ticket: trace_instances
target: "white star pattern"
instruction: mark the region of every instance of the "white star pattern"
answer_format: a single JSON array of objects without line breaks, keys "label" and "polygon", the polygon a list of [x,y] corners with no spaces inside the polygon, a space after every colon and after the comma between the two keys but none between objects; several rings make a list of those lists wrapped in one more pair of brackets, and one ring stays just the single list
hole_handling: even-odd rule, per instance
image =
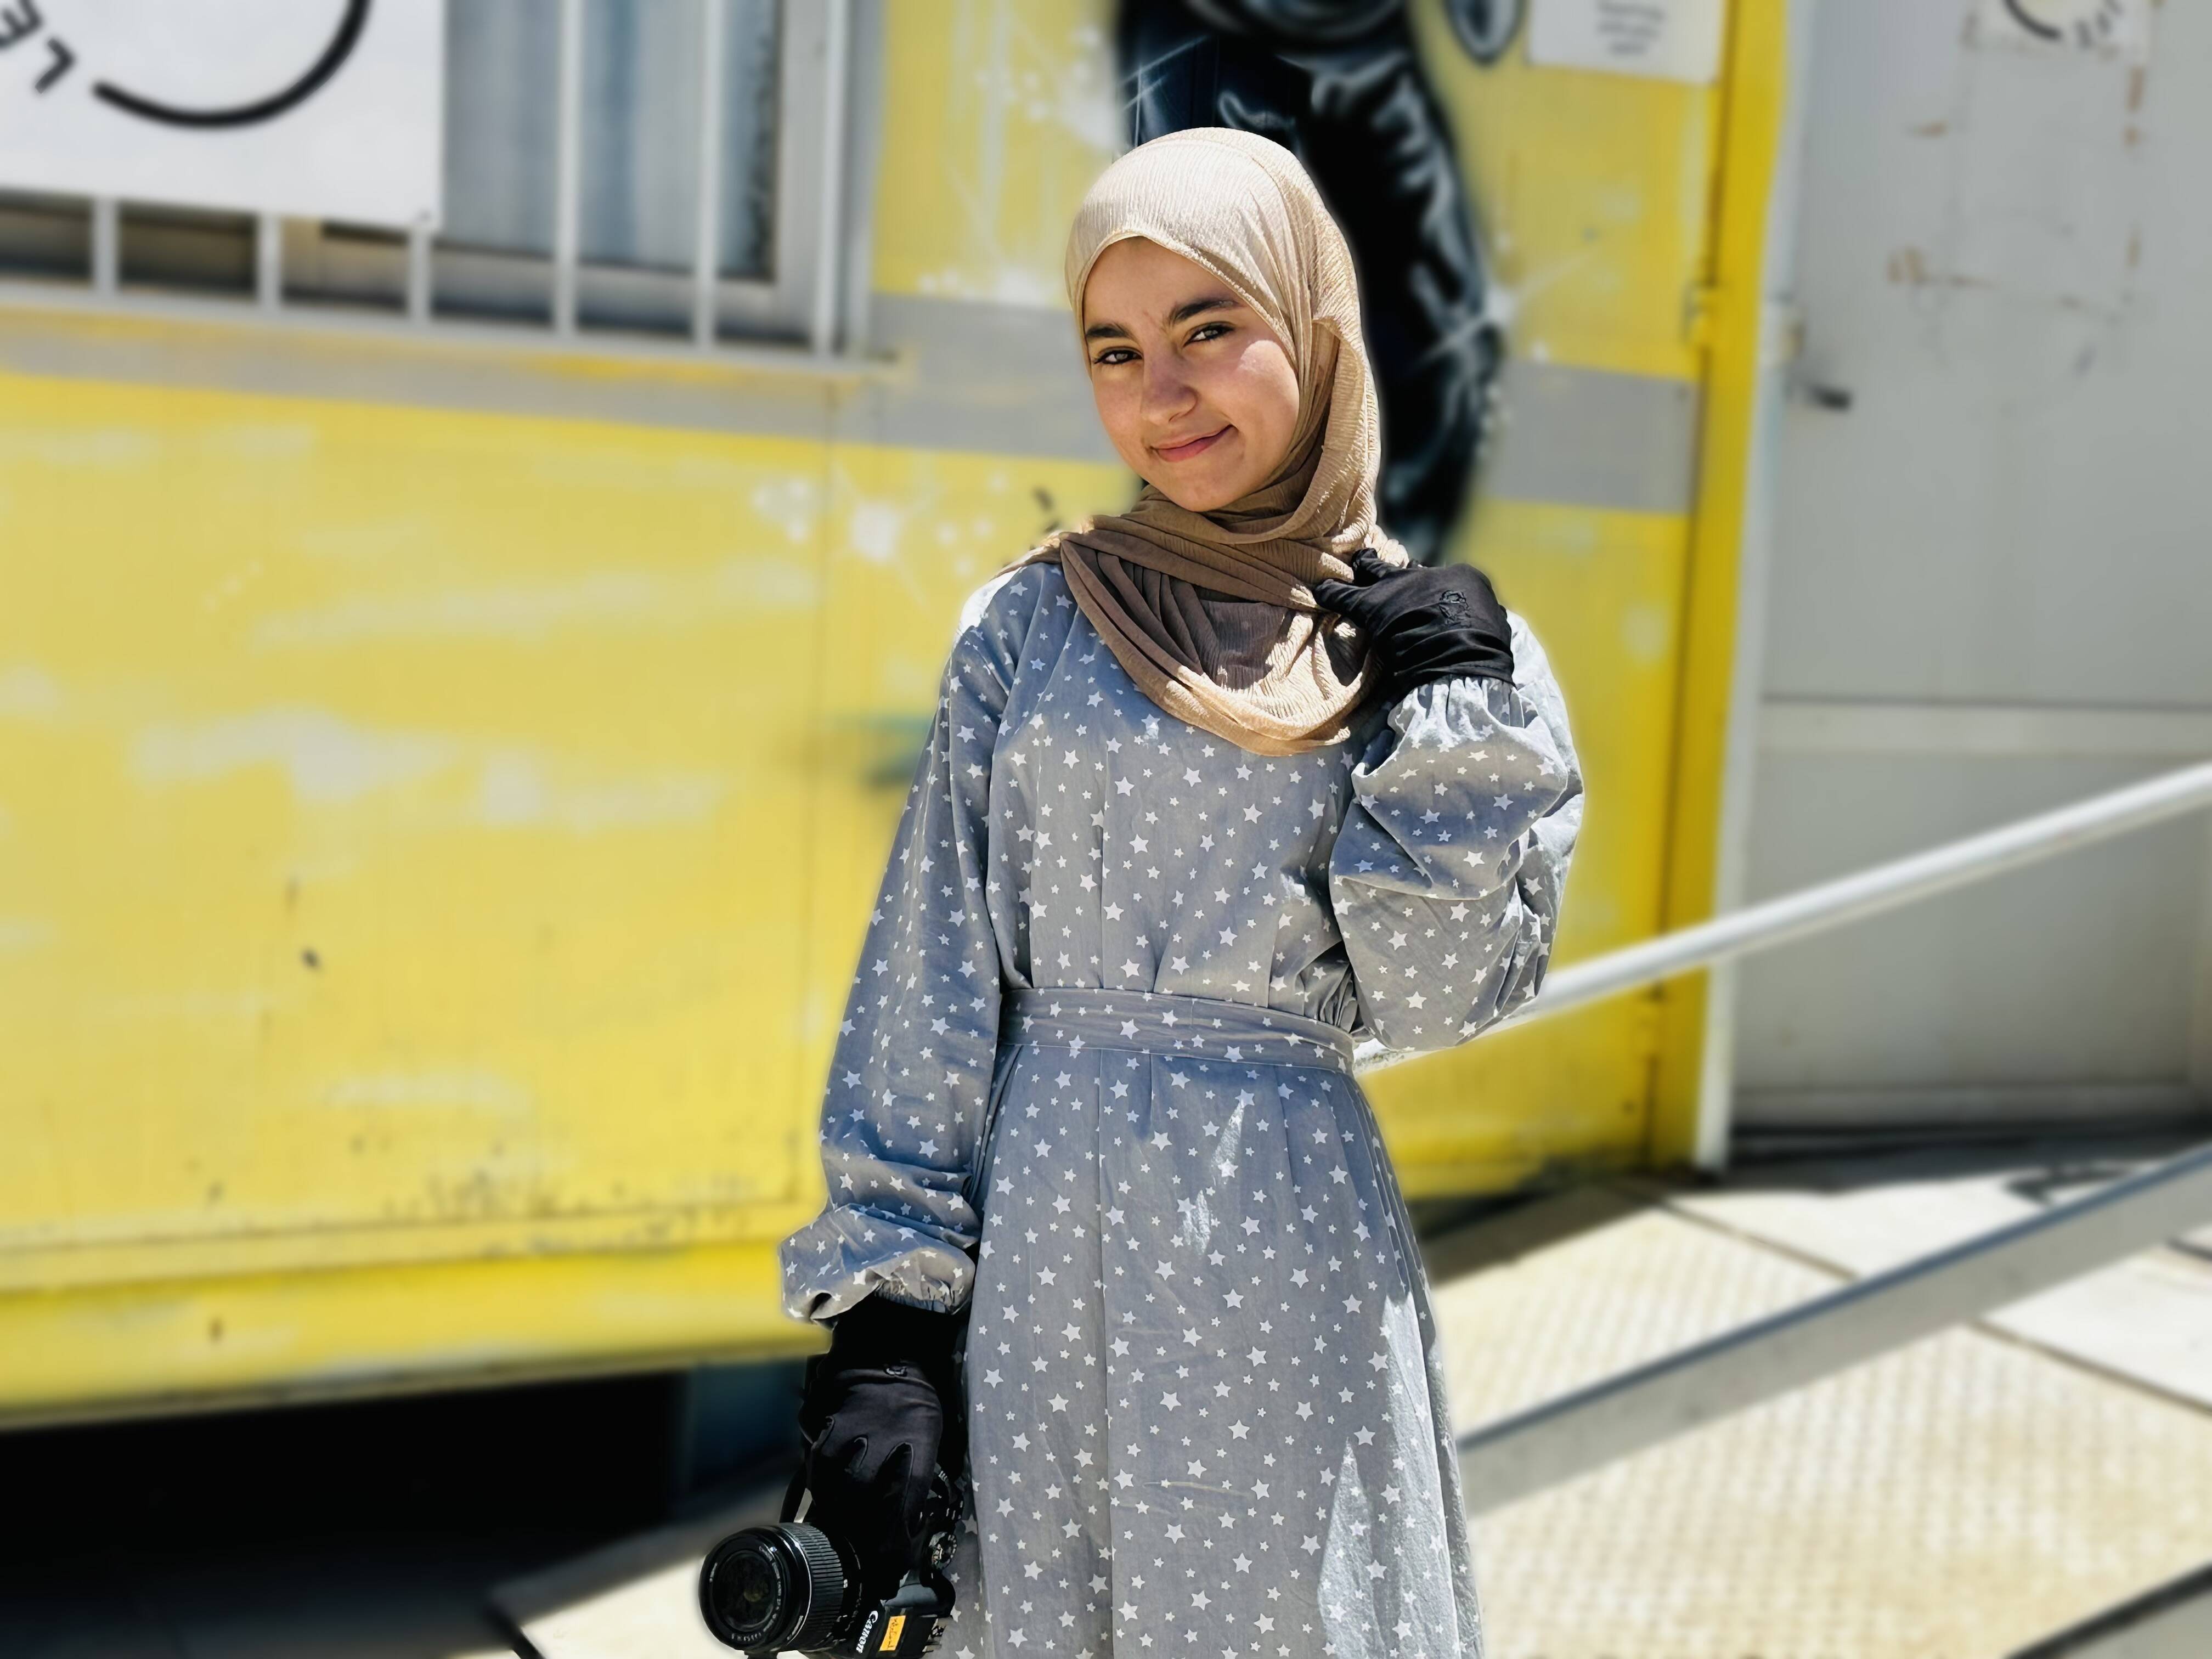
[{"label": "white star pattern", "polygon": [[972,1303],[965,1364],[975,1516],[952,1565],[960,1602],[939,1651],[959,1659],[1352,1656],[1479,1659],[1482,1641],[1447,1412],[1430,1389],[1421,1276],[1401,1200],[1337,1029],[1353,1021],[1391,1048],[1444,1048],[1496,1022],[1540,983],[1583,800],[1559,696],[1534,641],[1516,628],[1516,682],[1436,681],[1368,715],[1348,742],[1288,757],[1257,757],[1161,714],[1121,672],[1049,566],[1024,568],[979,595],[950,662],[929,748],[896,836],[832,1061],[822,1132],[831,1204],[783,1247],[788,1306],[799,1316],[830,1317],[870,1292],[944,1310]]}]

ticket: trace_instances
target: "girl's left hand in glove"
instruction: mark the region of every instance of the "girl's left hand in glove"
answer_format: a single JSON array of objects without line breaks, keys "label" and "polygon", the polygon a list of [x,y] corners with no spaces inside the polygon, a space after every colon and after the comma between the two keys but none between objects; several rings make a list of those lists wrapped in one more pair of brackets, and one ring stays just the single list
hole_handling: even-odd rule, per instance
[{"label": "girl's left hand in glove", "polygon": [[871,1594],[887,1596],[921,1560],[923,1505],[938,1467],[957,1474],[965,1465],[965,1433],[953,1356],[962,1317],[901,1304],[872,1295],[834,1321],[830,1350],[810,1363],[800,1426],[809,1441],[805,1475],[812,1501],[805,1519],[854,1547]]},{"label": "girl's left hand in glove", "polygon": [[1377,662],[1388,700],[1394,702],[1418,684],[1468,675],[1511,682],[1514,672],[1510,622],[1487,578],[1473,566],[1392,566],[1371,549],[1363,549],[1352,560],[1353,581],[1322,580],[1312,588],[1320,605],[1343,616],[1362,630]]}]

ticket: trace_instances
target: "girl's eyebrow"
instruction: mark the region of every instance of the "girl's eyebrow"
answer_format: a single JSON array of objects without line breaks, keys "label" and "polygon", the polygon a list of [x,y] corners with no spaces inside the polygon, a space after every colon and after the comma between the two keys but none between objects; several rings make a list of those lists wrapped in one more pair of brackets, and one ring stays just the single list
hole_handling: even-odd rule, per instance
[{"label": "girl's eyebrow", "polygon": [[[1174,308],[1165,319],[1172,327],[1208,312],[1240,309],[1242,302],[1227,295],[1214,295],[1186,301]],[[1133,339],[1133,336],[1125,325],[1111,321],[1101,321],[1086,327],[1084,337],[1086,341],[1113,338]]]},{"label": "girl's eyebrow", "polygon": [[1167,320],[1170,325],[1178,325],[1195,316],[1216,310],[1231,310],[1239,308],[1241,302],[1226,295],[1215,295],[1187,301],[1170,313]]}]

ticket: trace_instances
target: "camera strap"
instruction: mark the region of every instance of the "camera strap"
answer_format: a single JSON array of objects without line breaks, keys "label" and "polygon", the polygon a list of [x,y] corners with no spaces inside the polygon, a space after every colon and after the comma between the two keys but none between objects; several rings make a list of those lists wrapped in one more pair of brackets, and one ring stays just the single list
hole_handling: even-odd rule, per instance
[{"label": "camera strap", "polygon": [[803,1458],[789,1482],[780,1511],[779,1520],[786,1523],[798,1520],[802,1499],[806,1492],[806,1464]]}]

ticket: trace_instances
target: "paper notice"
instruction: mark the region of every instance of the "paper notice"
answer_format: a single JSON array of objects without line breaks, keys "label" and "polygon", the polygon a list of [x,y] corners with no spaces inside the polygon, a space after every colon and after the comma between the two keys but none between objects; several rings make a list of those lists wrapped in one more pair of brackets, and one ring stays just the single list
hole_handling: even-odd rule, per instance
[{"label": "paper notice", "polygon": [[1590,70],[1697,83],[1709,83],[1717,76],[1723,31],[1723,0],[1533,0],[1528,48],[1530,63],[1544,66]]}]

